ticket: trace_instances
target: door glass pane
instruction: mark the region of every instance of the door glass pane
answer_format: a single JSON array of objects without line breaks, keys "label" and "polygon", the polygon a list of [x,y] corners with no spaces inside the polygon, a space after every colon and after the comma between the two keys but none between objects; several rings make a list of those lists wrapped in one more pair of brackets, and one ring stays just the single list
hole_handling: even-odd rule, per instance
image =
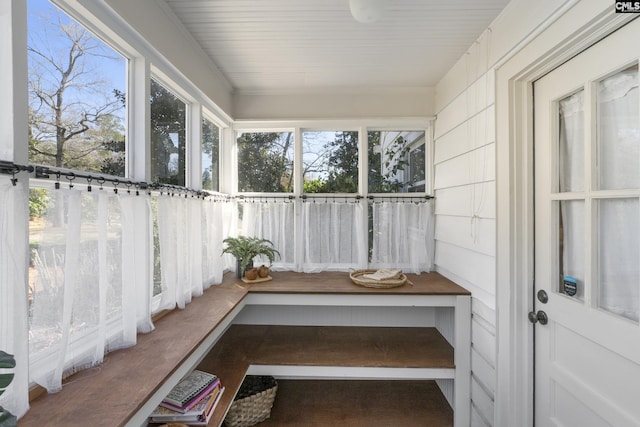
[{"label": "door glass pane", "polygon": [[559,269],[560,275],[558,288],[559,292],[580,300],[584,300],[584,280],[585,274],[584,265],[585,251],[584,253],[585,243],[584,236],[585,232],[584,207],[584,201],[578,200],[571,201],[562,201],[558,202],[560,211],[558,216],[559,220]]},{"label": "door glass pane", "polygon": [[640,133],[638,99],[638,66],[635,65],[599,82],[597,90],[597,121],[598,137],[597,144],[598,188],[603,189],[614,189],[637,188],[640,176],[640,148]]},{"label": "door glass pane", "polygon": [[559,182],[560,192],[584,191],[584,108],[583,104],[584,96],[584,91],[582,90],[559,101]]},{"label": "door glass pane", "polygon": [[599,221],[598,228],[598,251],[599,307],[623,317],[638,321],[639,313],[640,274],[639,261],[640,250],[638,241],[640,212],[638,199],[617,199],[599,200],[597,204]]}]

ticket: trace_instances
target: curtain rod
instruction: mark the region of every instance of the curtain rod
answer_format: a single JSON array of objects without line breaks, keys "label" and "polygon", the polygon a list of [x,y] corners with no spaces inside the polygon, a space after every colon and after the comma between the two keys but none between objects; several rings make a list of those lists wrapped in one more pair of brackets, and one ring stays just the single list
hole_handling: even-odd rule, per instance
[{"label": "curtain rod", "polygon": [[233,197],[239,200],[264,199],[281,199],[294,200],[298,198],[302,200],[313,199],[353,199],[360,200],[366,198],[369,200],[380,199],[398,199],[398,198],[414,200],[423,199],[427,200],[436,198],[434,196],[428,195],[417,195],[413,196],[408,193],[394,193],[387,195],[367,195],[366,197],[361,195],[342,195],[320,194],[304,194],[299,196],[291,195],[281,195],[277,194],[271,195],[266,194],[258,195],[238,195]]},{"label": "curtain rod", "polygon": [[211,193],[205,190],[197,190],[186,187],[175,185],[156,182],[150,183],[122,178],[110,177],[97,174],[81,173],[64,170],[45,166],[16,164],[12,162],[0,161],[0,174],[8,174],[13,175],[11,182],[15,185],[17,181],[16,174],[22,171],[26,171],[30,173],[35,173],[35,178],[49,179],[54,174],[58,180],[63,175],[70,183],[77,178],[85,179],[90,189],[90,184],[94,181],[101,185],[107,182],[113,185],[116,194],[119,185],[123,185],[129,188],[133,187],[137,190],[154,190],[162,192],[166,191],[174,195],[175,192],[186,193],[185,197],[190,193],[195,196],[210,197],[217,197],[220,195]]}]

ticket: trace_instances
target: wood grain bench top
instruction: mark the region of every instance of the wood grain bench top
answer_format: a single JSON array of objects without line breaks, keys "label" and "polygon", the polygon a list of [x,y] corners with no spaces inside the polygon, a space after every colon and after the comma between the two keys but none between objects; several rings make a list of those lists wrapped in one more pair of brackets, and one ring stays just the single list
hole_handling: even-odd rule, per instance
[{"label": "wood grain bench top", "polygon": [[129,348],[115,351],[105,356],[104,363],[98,367],[83,371],[70,377],[59,393],[42,395],[31,402],[31,408],[19,422],[19,426],[112,426],[124,425],[184,361],[245,297],[247,290],[233,283],[225,284],[207,289],[202,296],[193,299],[184,310],[173,310],[155,322],[156,330],[147,334],[139,334],[137,344]]},{"label": "wood grain bench top", "polygon": [[312,274],[289,272],[272,272],[273,281],[254,284],[244,284],[231,273],[224,274],[223,284],[209,288],[201,297],[194,298],[184,310],[173,310],[155,322],[156,329],[151,333],[138,335],[138,343],[133,347],[109,353],[101,366],[75,374],[69,378],[59,393],[42,395],[31,402],[31,408],[18,423],[20,427],[51,425],[78,426],[116,426],[125,424],[175,371],[245,298],[248,293],[355,294],[442,295],[469,295],[468,291],[436,273],[424,273],[420,275],[406,275],[413,284],[389,289],[367,288],[353,284],[345,272],[327,272]]}]

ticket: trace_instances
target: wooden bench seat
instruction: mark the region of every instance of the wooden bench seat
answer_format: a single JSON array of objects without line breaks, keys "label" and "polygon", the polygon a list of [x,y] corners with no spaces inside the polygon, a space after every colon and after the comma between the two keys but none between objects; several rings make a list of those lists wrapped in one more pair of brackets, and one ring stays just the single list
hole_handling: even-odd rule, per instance
[{"label": "wooden bench seat", "polygon": [[173,310],[155,322],[156,329],[148,334],[140,334],[136,345],[126,349],[115,351],[106,355],[103,365],[71,376],[58,393],[42,395],[31,402],[30,409],[18,422],[19,426],[99,426],[112,427],[126,424],[171,376],[181,378],[180,367],[187,371],[189,358],[209,337],[212,332],[226,321],[231,321],[230,315],[243,300],[248,290],[233,283],[226,283],[209,289],[200,297],[196,298],[183,310]]},{"label": "wooden bench seat", "polygon": [[[198,365],[218,374],[228,388],[220,405],[210,425],[219,425],[249,366],[253,363],[271,363],[281,349],[275,348],[276,340],[263,347],[262,353],[253,352],[256,340],[237,341],[233,346],[234,358],[229,361],[216,359],[216,351],[209,352],[250,298],[286,298],[298,294],[306,297],[341,294],[345,300],[357,301],[386,294],[385,300],[393,295],[424,297],[433,296],[468,296],[469,292],[436,273],[423,274],[419,276],[408,275],[413,284],[391,289],[372,289],[353,285],[345,273],[330,272],[314,274],[281,272],[272,274],[274,281],[252,285],[243,284],[230,273],[226,274],[222,284],[208,289],[203,296],[194,298],[185,310],[174,310],[155,322],[156,330],[151,333],[138,336],[138,345],[108,354],[101,366],[77,374],[69,378],[61,392],[38,397],[31,404],[31,410],[18,422],[19,426],[63,425],[68,426],[100,426],[143,425],[145,418],[180,378]],[[442,369],[453,369],[452,348],[440,337],[435,336],[433,327],[423,332],[442,345],[438,349],[442,358]],[[282,329],[270,327],[270,335],[288,334]],[[366,341],[366,328],[361,328],[360,339]],[[255,334],[256,330],[238,328],[233,330],[245,330],[247,335]],[[263,360],[251,359],[261,353]],[[302,363],[291,358],[290,363]],[[228,337],[238,338],[236,332]],[[370,345],[381,345],[373,340]]]}]

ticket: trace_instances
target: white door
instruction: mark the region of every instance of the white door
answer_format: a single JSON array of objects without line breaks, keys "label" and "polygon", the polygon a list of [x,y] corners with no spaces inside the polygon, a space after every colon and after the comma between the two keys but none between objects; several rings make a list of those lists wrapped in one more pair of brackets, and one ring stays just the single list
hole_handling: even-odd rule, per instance
[{"label": "white door", "polygon": [[534,83],[535,175],[535,269],[536,299],[535,311],[529,315],[540,320],[535,325],[535,425],[573,427],[610,426],[615,427],[640,426],[640,100],[638,92],[640,47],[640,19],[636,19],[611,35]]}]

